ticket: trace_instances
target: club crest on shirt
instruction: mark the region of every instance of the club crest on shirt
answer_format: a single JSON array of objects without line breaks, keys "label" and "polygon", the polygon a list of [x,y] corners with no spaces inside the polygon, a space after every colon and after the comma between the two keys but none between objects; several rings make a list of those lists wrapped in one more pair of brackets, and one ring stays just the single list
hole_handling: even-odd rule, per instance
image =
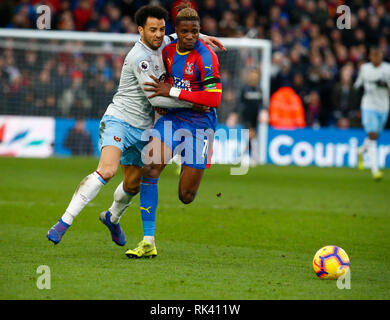
[{"label": "club crest on shirt", "polygon": [[185,70],[185,73],[188,75],[192,75],[193,73],[193,68],[192,70],[193,64],[194,63],[187,62],[187,66]]},{"label": "club crest on shirt", "polygon": [[145,61],[141,61],[139,64],[139,68],[143,71],[144,71],[144,72],[149,70],[150,67],[149,62],[148,62],[144,60]]},{"label": "club crest on shirt", "polygon": [[116,136],[114,136],[114,140],[117,142],[120,142],[121,140],[121,138]]}]

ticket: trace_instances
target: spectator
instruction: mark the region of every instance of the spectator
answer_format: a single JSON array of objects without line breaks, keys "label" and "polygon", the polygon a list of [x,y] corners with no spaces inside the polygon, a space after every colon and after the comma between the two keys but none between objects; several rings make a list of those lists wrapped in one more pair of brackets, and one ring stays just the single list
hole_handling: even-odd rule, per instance
[{"label": "spectator", "polygon": [[73,16],[71,11],[69,10],[67,10],[63,12],[59,15],[57,26],[59,30],[75,30],[75,24]]},{"label": "spectator", "polygon": [[312,87],[319,89],[320,84],[323,76],[323,60],[319,52],[312,52],[310,56],[310,66],[307,72],[308,84]]},{"label": "spectator", "polygon": [[6,88],[6,93],[7,105],[5,109],[7,114],[23,114],[24,109],[23,100],[24,91],[22,75],[20,73],[14,76],[13,76],[11,81],[7,87]]},{"label": "spectator", "polygon": [[122,27],[121,24],[121,12],[119,8],[112,3],[108,3],[105,10],[109,21],[110,27],[110,32],[120,33]]},{"label": "spectator", "polygon": [[184,4],[189,5],[189,7],[190,7],[195,10],[198,11],[198,5],[196,1],[192,0],[175,0],[171,6],[171,18],[174,26],[176,23],[176,17],[178,13],[178,7]]},{"label": "spectator", "polygon": [[199,8],[199,13],[200,17],[204,17],[206,16],[213,17],[218,22],[221,18],[221,8],[220,1],[214,0],[203,0]]},{"label": "spectator", "polygon": [[350,63],[341,69],[340,77],[340,81],[334,85],[332,92],[331,97],[333,109],[332,114],[334,120],[339,128],[355,127],[360,125],[359,96],[358,90],[353,87],[352,79],[353,73],[353,67]]},{"label": "spectator", "polygon": [[0,27],[3,28],[7,26],[11,21],[13,17],[14,10],[15,5],[15,1],[9,0],[2,0],[4,1],[0,1]]},{"label": "spectator", "polygon": [[98,32],[110,32],[110,23],[109,19],[105,16],[101,16],[98,22]]},{"label": "spectator", "polygon": [[106,79],[111,79],[113,76],[112,72],[112,68],[107,64],[106,57],[103,55],[97,55],[95,61],[95,63],[90,65],[89,72],[91,76],[93,76],[98,73],[102,74],[105,80]]},{"label": "spectator", "polygon": [[292,84],[292,88],[298,95],[302,101],[305,101],[306,97],[308,94],[308,87],[305,82],[304,77],[302,73],[295,73],[293,76]]},{"label": "spectator", "polygon": [[15,10],[15,14],[12,20],[12,23],[7,27],[14,28],[31,28],[35,26],[36,16],[36,12],[32,5],[30,4],[28,0],[23,0],[18,4],[16,5]]},{"label": "spectator", "polygon": [[320,96],[318,92],[314,90],[312,90],[306,98],[307,100],[307,109],[306,113],[307,125],[311,127],[316,128],[320,127],[321,102]]},{"label": "spectator", "polygon": [[56,70],[53,70],[51,78],[52,78],[52,82],[54,86],[57,97],[58,99],[58,97],[62,91],[70,86],[71,80],[67,72],[66,66],[65,64],[60,62],[61,63],[58,63],[55,69]]},{"label": "spectator", "polygon": [[77,119],[75,125],[68,133],[65,140],[64,145],[66,148],[70,149],[72,155],[81,156],[88,156],[93,155],[93,145],[90,133],[86,130],[85,125],[85,121],[82,119]]},{"label": "spectator", "polygon": [[379,21],[379,17],[373,14],[369,16],[368,21],[368,25],[366,31],[367,38],[366,38],[368,43],[366,44],[369,46],[375,45],[378,43],[381,32],[380,19]]},{"label": "spectator", "polygon": [[129,16],[124,16],[121,21],[121,32],[126,33],[130,33],[134,34],[138,32],[137,30],[137,26],[136,25],[133,21]]},{"label": "spectator", "polygon": [[58,103],[60,110],[61,115],[66,117],[87,116],[91,116],[91,100],[87,93],[85,88],[83,85],[83,74],[79,71],[74,71],[72,74],[72,82],[70,87],[64,91]]},{"label": "spectator", "polygon": [[249,154],[253,162],[256,162],[257,156],[257,142],[256,140],[257,124],[259,113],[262,107],[262,92],[260,86],[260,73],[257,67],[250,70],[245,83],[240,91],[240,100],[238,104],[238,111],[241,121],[245,128],[249,130],[249,143],[248,148]]},{"label": "spectator", "polygon": [[211,16],[207,15],[204,15],[202,19],[202,33],[212,36],[218,36],[218,24],[216,19]]},{"label": "spectator", "polygon": [[233,13],[229,11],[224,11],[222,19],[219,23],[219,35],[222,37],[236,37],[238,33],[238,24],[235,20]]},{"label": "spectator", "polygon": [[225,123],[230,127],[234,127],[238,122],[238,115],[236,112],[236,103],[237,103],[234,89],[230,87],[225,87],[224,90],[220,107],[217,110],[217,114],[219,123]]},{"label": "spectator", "polygon": [[33,104],[34,108],[33,113],[34,115],[45,116],[56,116],[56,100],[55,87],[52,82],[50,76],[50,72],[44,69],[39,76],[39,80],[37,85],[32,86]]},{"label": "spectator", "polygon": [[4,59],[0,57],[0,114],[2,114],[6,113],[6,107],[7,103],[6,102],[6,95],[8,83],[8,77],[5,71],[3,71]]},{"label": "spectator", "polygon": [[93,96],[93,107],[92,114],[96,117],[97,117],[101,118],[103,115],[108,106],[111,102],[116,90],[115,85],[113,80],[104,80],[97,88]]},{"label": "spectator", "polygon": [[[256,131],[258,114],[262,106],[262,94],[260,86],[260,72],[256,67],[250,70],[245,83],[242,87],[240,91],[240,99],[238,104],[237,113],[239,114],[241,121],[244,125],[247,128],[251,131],[255,131]],[[253,137],[254,136],[253,132],[252,133]]]},{"label": "spectator", "polygon": [[297,25],[302,19],[305,15],[306,14],[305,5],[305,0],[296,0],[295,3],[294,7],[292,8],[290,16],[291,22],[293,25]]},{"label": "spectator", "polygon": [[[133,18],[134,13],[138,10],[141,6],[149,4],[149,0],[119,0],[119,7],[122,15],[131,18]],[[165,6],[164,3],[161,4]],[[167,3],[166,7],[168,7]],[[170,0],[167,1],[171,2]],[[160,1],[163,2],[164,2],[165,1]],[[169,5],[171,4],[170,2]]]},{"label": "spectator", "polygon": [[23,95],[24,91],[22,74],[16,64],[14,56],[14,51],[9,47],[4,50],[4,57],[2,60],[2,66],[3,64],[2,73],[3,74],[2,78],[8,80],[8,84],[4,86],[5,94],[6,94],[5,99],[7,101],[7,105],[5,107],[5,113],[10,114],[20,114],[22,111],[23,103]]},{"label": "spectator", "polygon": [[279,89],[271,96],[269,110],[269,124],[275,128],[282,129],[293,129],[304,128],[306,124],[305,119],[305,114],[301,99],[291,88],[287,87],[283,87]]},{"label": "spectator", "polygon": [[76,30],[80,31],[84,30],[85,27],[88,22],[92,17],[93,13],[93,8],[92,1],[90,0],[80,0],[77,7],[73,10],[73,14],[75,23],[75,26]]},{"label": "spectator", "polygon": [[289,86],[291,86],[291,64],[290,60],[286,57],[282,55],[283,56],[276,56],[274,57],[278,60],[274,60],[277,64],[274,65],[275,69],[275,73],[271,80],[271,92],[273,93],[277,90],[282,87]]},{"label": "spectator", "polygon": [[34,79],[33,78],[37,69],[40,69],[41,67],[39,64],[37,52],[34,50],[26,50],[25,53],[24,57],[24,61],[21,67],[22,68],[22,72],[25,71],[25,76],[28,77],[28,82],[29,82]]}]

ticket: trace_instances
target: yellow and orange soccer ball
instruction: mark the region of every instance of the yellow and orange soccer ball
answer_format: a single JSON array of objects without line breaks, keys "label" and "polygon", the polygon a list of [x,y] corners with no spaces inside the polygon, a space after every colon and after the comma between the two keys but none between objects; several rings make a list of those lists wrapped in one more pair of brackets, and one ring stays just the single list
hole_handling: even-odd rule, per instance
[{"label": "yellow and orange soccer ball", "polygon": [[341,248],[333,245],[329,245],[324,247],[317,251],[314,257],[313,262],[313,268],[318,277],[322,279],[337,279],[342,276],[347,274],[350,270],[350,261],[348,256],[346,252]]}]

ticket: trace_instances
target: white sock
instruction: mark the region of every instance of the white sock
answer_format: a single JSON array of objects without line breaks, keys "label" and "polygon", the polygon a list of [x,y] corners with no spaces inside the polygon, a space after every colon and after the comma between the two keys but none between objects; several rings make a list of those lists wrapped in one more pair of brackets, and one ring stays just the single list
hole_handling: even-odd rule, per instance
[{"label": "white sock", "polygon": [[100,190],[103,185],[107,183],[96,171],[89,175],[82,180],[75,192],[69,205],[61,219],[66,223],[70,225],[72,224],[73,220],[90,201],[94,199]]},{"label": "white sock", "polygon": [[154,245],[155,244],[155,240],[154,236],[144,236],[143,240],[144,239],[145,240],[149,243]]},{"label": "white sock", "polygon": [[115,191],[114,194],[114,200],[109,210],[111,214],[111,218],[110,219],[112,223],[117,224],[127,208],[128,208],[131,203],[134,196],[133,194],[128,193],[124,191],[123,186],[123,180],[118,186]]},{"label": "white sock", "polygon": [[371,169],[372,174],[374,174],[378,172],[378,168],[377,153],[377,141],[375,140],[369,140],[369,145],[368,150],[370,159]]},{"label": "white sock", "polygon": [[358,152],[363,154],[364,153],[368,150],[370,140],[367,136],[363,142],[362,146],[358,149]]}]

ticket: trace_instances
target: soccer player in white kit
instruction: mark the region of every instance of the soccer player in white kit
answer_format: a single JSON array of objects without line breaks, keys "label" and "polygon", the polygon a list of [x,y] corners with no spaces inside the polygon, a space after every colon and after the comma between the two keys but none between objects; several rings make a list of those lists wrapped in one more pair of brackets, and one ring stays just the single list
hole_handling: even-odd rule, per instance
[{"label": "soccer player in white kit", "polygon": [[372,47],[369,54],[370,62],[362,65],[359,72],[358,77],[354,85],[357,89],[363,85],[364,91],[361,104],[362,124],[367,133],[367,137],[364,141],[362,146],[358,150],[359,159],[358,164],[358,169],[364,169],[363,158],[363,153],[368,152],[369,156],[372,175],[374,180],[379,182],[383,177],[383,172],[379,170],[377,150],[377,141],[380,134],[383,130],[387,121],[389,110],[390,69],[390,64],[383,61],[383,52],[378,48]]},{"label": "soccer player in white kit", "polygon": [[[160,6],[147,5],[138,10],[135,16],[141,38],[134,46],[126,57],[122,68],[122,72],[118,89],[106,111],[100,123],[100,138],[99,142],[101,153],[97,170],[83,179],[76,190],[65,212],[56,224],[48,231],[47,236],[54,244],[58,244],[74,219],[89,202],[94,199],[100,190],[115,174],[120,163],[122,168],[123,180],[116,189],[114,193],[114,201],[108,210],[101,213],[99,218],[110,230],[112,239],[117,245],[124,246],[127,240],[118,222],[140,188],[142,161],[141,152],[147,141],[140,139],[143,131],[152,127],[154,120],[154,107],[183,108],[183,107],[192,108],[193,104],[169,97],[157,97],[150,99],[145,98],[150,94],[143,90],[143,83],[150,81],[150,75],[162,80],[166,72],[162,57],[162,49],[176,37],[165,36],[165,22],[168,17],[168,12]],[[203,40],[212,45],[223,46],[216,38],[204,36]]]}]

